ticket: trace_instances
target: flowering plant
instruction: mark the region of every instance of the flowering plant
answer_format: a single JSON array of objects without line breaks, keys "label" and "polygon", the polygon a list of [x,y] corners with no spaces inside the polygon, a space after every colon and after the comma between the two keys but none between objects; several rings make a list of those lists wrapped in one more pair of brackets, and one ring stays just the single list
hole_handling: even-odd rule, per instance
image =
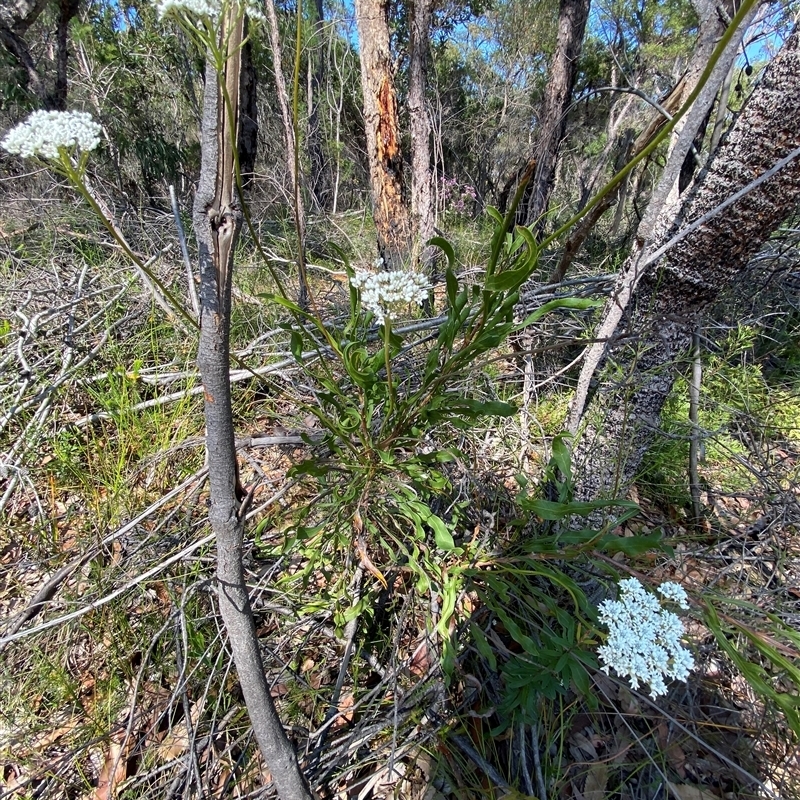
[{"label": "flowering plant", "polygon": [[38,157],[57,162],[77,150],[85,154],[99,146],[101,129],[89,113],[81,112],[44,111],[34,111],[26,120],[10,130],[0,144],[8,153],[27,157]]},{"label": "flowering plant", "polygon": [[[609,628],[607,644],[598,648],[598,654],[604,663],[602,668],[608,674],[612,668],[622,677],[627,676],[635,690],[642,681],[650,685],[650,694],[654,698],[667,692],[665,678],[685,681],[694,665],[693,655],[680,644],[684,629],[681,620],[675,613],[662,607],[658,599],[646,590],[636,578],[630,578],[620,582],[621,595],[619,600],[607,600],[599,605],[599,620]],[[682,587],[674,583],[663,583],[658,591],[663,597],[688,610],[687,596]]]},{"label": "flowering plant", "polygon": [[413,303],[422,304],[426,299],[431,286],[426,277],[421,274],[399,270],[373,274],[359,269],[350,280],[351,286],[361,291],[361,305],[373,314],[378,325],[382,325],[392,318],[392,314],[397,312],[401,306],[406,306]]},{"label": "flowering plant", "polygon": [[445,213],[450,212],[459,215],[471,214],[477,200],[477,194],[475,188],[471,185],[462,183],[455,177],[442,176],[440,180],[440,196],[442,208]]}]

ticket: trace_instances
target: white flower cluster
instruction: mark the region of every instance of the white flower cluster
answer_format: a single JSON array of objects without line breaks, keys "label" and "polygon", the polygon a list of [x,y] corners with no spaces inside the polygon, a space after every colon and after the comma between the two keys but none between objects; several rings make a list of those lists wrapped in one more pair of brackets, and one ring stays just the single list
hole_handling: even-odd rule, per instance
[{"label": "white flower cluster", "polygon": [[397,307],[411,303],[423,303],[427,298],[431,283],[423,275],[398,270],[373,274],[365,271],[357,271],[351,282],[352,286],[361,291],[361,302],[365,309],[373,313],[379,325],[383,324],[387,318],[391,318]]},{"label": "white flower cluster", "polygon": [[71,149],[77,147],[84,151],[94,150],[100,142],[101,126],[86,112],[34,111],[26,120],[10,130],[0,144],[7,152],[25,157],[38,156],[47,159],[59,159],[59,148]]},{"label": "white flower cluster", "polygon": [[[158,0],[156,7],[159,18],[163,19],[171,10],[182,11],[198,16],[206,16],[216,22],[222,12],[222,0]],[[264,22],[266,18],[260,4],[259,0],[247,0],[245,4],[246,11],[250,18]]]},{"label": "white flower cluster", "polygon": [[[599,619],[610,629],[607,644],[597,649],[607,675],[612,667],[620,677],[629,676],[632,688],[638,689],[640,681],[649,684],[652,698],[666,693],[665,677],[685,681],[694,665],[694,659],[690,652],[681,645],[683,626],[679,617],[671,611],[662,608],[658,599],[646,590],[636,578],[620,581],[620,600],[607,600],[599,605]],[[673,601],[683,608],[688,608],[687,596],[683,588],[674,583],[664,583],[658,590],[667,599]]]},{"label": "white flower cluster", "polygon": [[156,4],[156,8],[159,18],[163,19],[171,10],[188,12],[197,16],[207,16],[214,20],[218,18],[221,12],[221,2],[218,0],[160,0]]}]

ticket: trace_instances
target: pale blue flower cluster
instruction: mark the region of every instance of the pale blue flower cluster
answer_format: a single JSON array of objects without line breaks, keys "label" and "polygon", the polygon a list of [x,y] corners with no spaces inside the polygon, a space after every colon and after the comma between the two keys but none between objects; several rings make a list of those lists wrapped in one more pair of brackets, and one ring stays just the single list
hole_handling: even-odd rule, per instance
[{"label": "pale blue flower cluster", "polygon": [[373,313],[378,325],[383,324],[387,318],[391,319],[398,307],[412,303],[422,303],[426,300],[431,286],[426,277],[417,273],[396,270],[372,274],[365,271],[357,271],[350,284],[361,292],[361,301],[364,308]]},{"label": "pale blue flower cluster", "polygon": [[[621,677],[629,677],[632,688],[638,689],[640,682],[649,684],[652,698],[667,693],[665,678],[685,681],[694,666],[694,659],[690,652],[681,645],[681,638],[684,632],[682,622],[676,614],[661,607],[659,600],[645,589],[636,578],[620,581],[620,600],[607,600],[599,605],[599,620],[609,628],[607,644],[597,649],[607,675],[612,668]],[[683,608],[688,608],[687,596],[683,588],[674,583],[664,583],[658,590],[666,599],[674,602]]]},{"label": "pale blue flower cluster", "polygon": [[25,157],[37,156],[47,159],[58,160],[60,147],[70,150],[76,147],[85,152],[95,149],[100,141],[101,126],[95,122],[90,114],[83,112],[35,111],[27,119],[10,130],[0,144],[7,152]]}]

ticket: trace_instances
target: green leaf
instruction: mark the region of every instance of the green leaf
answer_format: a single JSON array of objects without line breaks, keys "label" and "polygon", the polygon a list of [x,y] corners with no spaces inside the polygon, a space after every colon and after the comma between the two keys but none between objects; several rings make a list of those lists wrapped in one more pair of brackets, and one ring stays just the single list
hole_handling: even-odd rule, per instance
[{"label": "green leaf", "polygon": [[493,292],[506,292],[517,288],[530,276],[530,271],[525,265],[516,269],[509,269],[487,277],[485,285],[486,290]]},{"label": "green leaf", "polygon": [[473,640],[478,651],[487,661],[492,672],[497,672],[497,661],[493,650],[486,636],[481,628],[473,622],[470,622],[470,630]]},{"label": "green leaf", "polygon": [[561,433],[554,438],[552,444],[552,453],[551,460],[559,470],[567,483],[571,483],[572,479],[571,460],[571,454],[565,440],[572,437],[567,433]]},{"label": "green leaf", "polygon": [[635,509],[638,513],[638,506],[633,502],[620,500],[581,502],[576,501],[563,503],[541,499],[525,499],[521,498],[520,501],[524,508],[531,511],[544,520],[557,521],[573,515],[587,517],[592,511],[608,508],[622,508]]},{"label": "green leaf", "polygon": [[301,364],[303,363],[302,355],[303,351],[303,344],[302,335],[296,330],[292,330],[290,336],[290,351],[297,362]]},{"label": "green leaf", "polygon": [[[436,236],[428,240],[428,244],[435,246],[442,250],[446,255],[448,263],[448,274],[451,274],[455,266],[456,259],[454,250],[450,242],[446,239],[442,237]],[[448,280],[448,296],[449,294],[450,284]]]},{"label": "green leaf", "polygon": [[511,416],[517,411],[514,406],[501,401],[479,401],[466,398],[447,395],[436,398],[431,404],[431,408],[471,418],[475,418],[483,416]]},{"label": "green leaf", "polygon": [[531,325],[553,310],[563,308],[575,310],[583,310],[596,307],[603,305],[605,301],[585,298],[562,298],[549,301],[525,318],[525,320],[514,327],[514,332],[521,330]]},{"label": "green leaf", "polygon": [[278,304],[290,310],[294,313],[304,318],[309,318],[310,315],[302,309],[296,304],[284,297],[271,293],[261,293],[256,296]]},{"label": "green leaf", "polygon": [[428,525],[434,533],[435,541],[438,548],[445,551],[454,551],[456,548],[451,532],[444,522],[435,514],[434,514],[426,504],[419,501],[406,501],[402,504],[404,509],[411,509],[417,513],[424,524]]},{"label": "green leaf", "polygon": [[605,534],[596,545],[597,549],[610,553],[621,552],[629,556],[637,556],[661,547],[662,532],[658,531],[648,535],[636,535],[629,538],[612,533]]},{"label": "green leaf", "polygon": [[487,215],[494,219],[501,227],[504,223],[504,218],[496,208],[492,206],[487,206],[485,210],[486,210]]}]

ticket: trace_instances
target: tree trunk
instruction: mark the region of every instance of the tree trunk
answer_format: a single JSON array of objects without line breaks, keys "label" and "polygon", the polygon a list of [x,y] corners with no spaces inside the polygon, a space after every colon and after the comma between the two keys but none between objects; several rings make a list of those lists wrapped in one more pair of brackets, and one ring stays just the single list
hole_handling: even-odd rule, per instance
[{"label": "tree trunk", "polygon": [[308,307],[309,293],[305,257],[305,233],[306,227],[305,212],[301,189],[295,130],[282,68],[281,47],[278,22],[274,0],[266,0],[265,5],[270,43],[272,51],[276,90],[283,126],[287,165],[291,183],[295,223],[297,235],[297,259],[299,283],[298,303],[303,310]]},{"label": "tree trunk", "polygon": [[[659,425],[661,411],[676,377],[679,359],[688,351],[697,318],[740,271],[777,226],[796,208],[800,197],[800,134],[796,121],[800,115],[800,38],[796,30],[765,72],[725,141],[685,198],[672,226],[661,235],[658,248],[636,265],[643,275],[632,295],[629,330],[639,335],[636,345],[611,347],[617,379],[603,383],[589,407],[585,428],[575,452],[578,495],[583,500],[614,494],[630,482]],[[667,242],[679,235],[679,245],[665,248]],[[659,265],[657,270],[648,269],[651,262]],[[628,376],[623,383],[617,378],[620,374]]]},{"label": "tree trunk", "polygon": [[55,78],[52,88],[48,89],[39,73],[24,37],[29,28],[35,23],[47,5],[47,0],[19,0],[0,5],[0,42],[5,48],[22,71],[22,88],[33,93],[42,107],[48,110],[65,110],[67,97],[68,34],[70,21],[75,17],[78,11],[80,0],[59,0],[57,28],[55,34]]},{"label": "tree trunk", "polygon": [[[613,294],[613,300],[606,305],[602,319],[595,332],[596,343],[586,353],[571,407],[568,428],[573,434],[577,430],[583,414],[591,380],[606,351],[605,342],[613,337],[637,283],[643,273],[641,265],[646,256],[646,251],[674,222],[680,201],[677,189],[679,174],[695,134],[714,101],[718,89],[735,57],[745,29],[755,14],[758,0],[742,6],[736,17],[738,27],[729,39],[703,86],[700,81],[713,53],[728,27],[716,5],[708,0],[697,0],[695,4],[700,20],[700,29],[694,53],[686,71],[664,102],[680,104],[694,96],[694,101],[686,113],[677,120],[672,132],[670,153],[646,211],[638,225],[631,252],[626,261]],[[639,136],[633,146],[633,155],[644,149],[662,126],[663,114],[659,111],[651,123]]]},{"label": "tree trunk", "polygon": [[245,41],[242,48],[241,63],[240,102],[239,126],[237,141],[240,171],[243,188],[248,188],[253,179],[257,154],[258,142],[257,75],[252,56],[252,43],[248,35],[248,23],[245,19]]},{"label": "tree trunk", "polygon": [[388,18],[388,0],[355,0],[355,12],[359,38],[364,116],[374,219],[378,243],[378,250],[386,269],[400,269],[408,260],[411,244],[411,236],[409,216],[403,197],[403,165],[400,138],[397,98],[393,81]]},{"label": "tree trunk", "polygon": [[566,113],[571,100],[578,67],[578,60],[590,8],[590,0],[560,0],[556,48],[550,65],[535,152],[533,156],[537,163],[536,173],[526,189],[517,214],[517,224],[531,225],[538,222],[547,209],[555,180],[559,148],[566,132]]},{"label": "tree trunk", "polygon": [[316,207],[323,211],[330,210],[332,195],[330,167],[326,151],[325,132],[323,128],[320,112],[325,72],[325,63],[322,55],[324,48],[324,12],[322,0],[314,0],[315,15],[313,26],[313,39],[308,49],[309,57],[307,144],[310,164],[310,180],[309,185],[311,197]]},{"label": "tree trunk", "polygon": [[432,259],[432,248],[426,248],[425,244],[434,234],[434,207],[432,193],[431,145],[431,127],[426,98],[427,80],[427,63],[429,48],[429,32],[433,7],[432,0],[413,0],[410,7],[408,111],[411,143],[411,219],[415,252],[418,253],[423,268],[428,268]]},{"label": "tree trunk", "polygon": [[[207,450],[211,500],[209,520],[217,541],[217,573],[220,611],[226,628],[247,709],[264,762],[272,774],[282,800],[311,800],[312,796],[305,783],[294,752],[274,708],[264,670],[242,566],[244,515],[241,503],[235,445],[229,373],[229,339],[233,258],[242,218],[235,185],[234,147],[229,131],[237,130],[240,78],[244,18],[235,2],[229,7],[219,39],[228,51],[224,74],[218,77],[210,60],[206,72],[201,139],[202,149],[201,174],[192,215],[198,244],[201,281],[201,329],[198,363],[204,388]],[[230,100],[230,108],[222,100],[221,84],[225,86]]]}]

